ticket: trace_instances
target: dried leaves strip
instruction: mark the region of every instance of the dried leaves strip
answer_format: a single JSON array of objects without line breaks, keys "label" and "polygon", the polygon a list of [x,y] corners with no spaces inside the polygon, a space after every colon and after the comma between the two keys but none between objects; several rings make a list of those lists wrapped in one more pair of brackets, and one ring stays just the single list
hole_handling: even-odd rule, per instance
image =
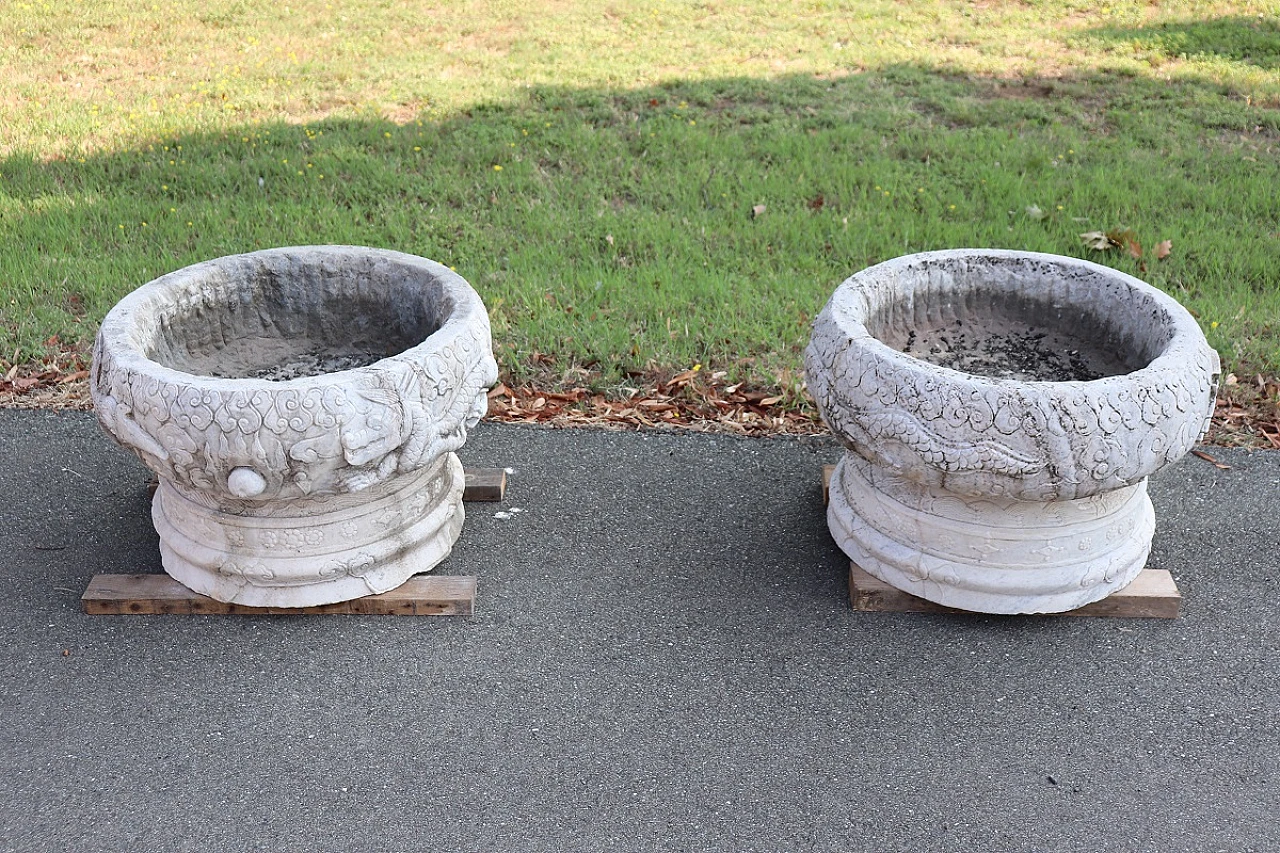
[{"label": "dried leaves strip", "polygon": [[[809,399],[727,382],[725,373],[704,371],[695,368],[665,377],[654,371],[633,378],[631,385],[602,392],[586,387],[576,387],[548,375],[546,381],[512,386],[502,383],[490,392],[489,419],[498,422],[542,424],[557,427],[590,427],[621,430],[660,429],[759,436],[823,434],[827,431]],[[1245,381],[1231,374],[1224,378],[1206,445],[1280,449],[1280,378],[1256,374]],[[38,365],[13,366],[0,376],[0,408],[90,409],[87,360],[81,353],[65,352]]]},{"label": "dried leaves strip", "polygon": [[1249,381],[1241,381],[1235,374],[1229,374],[1222,383],[1212,424],[1205,440],[1208,444],[1273,449],[1280,449],[1280,377],[1267,378],[1257,373]]},{"label": "dried leaves strip", "polygon": [[[76,349],[64,348],[40,363],[10,366],[0,377],[0,408],[87,410],[91,408],[87,387],[89,372],[88,356]],[[50,341],[56,345],[56,338]]]},{"label": "dried leaves strip", "polygon": [[498,421],[547,424],[554,426],[588,426],[617,429],[658,428],[747,435],[820,434],[826,431],[810,404],[784,406],[783,396],[765,391],[746,389],[740,384],[726,384],[724,372],[705,374],[695,367],[664,380],[636,383],[642,387],[626,387],[608,395],[579,387],[550,392],[527,384],[514,388],[501,384],[490,393],[490,419]]}]

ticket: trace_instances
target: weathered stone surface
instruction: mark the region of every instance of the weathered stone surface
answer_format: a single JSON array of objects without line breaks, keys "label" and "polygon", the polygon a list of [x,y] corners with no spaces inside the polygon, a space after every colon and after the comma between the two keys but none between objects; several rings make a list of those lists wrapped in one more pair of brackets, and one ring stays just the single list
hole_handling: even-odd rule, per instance
[{"label": "weathered stone surface", "polygon": [[356,247],[326,246],[276,249],[213,260],[168,274],[132,292],[107,315],[96,341],[90,387],[101,426],[121,444],[135,452],[162,479],[153,510],[167,571],[195,590],[224,601],[263,606],[309,606],[385,591],[439,562],[449,551],[462,523],[460,467],[454,454],[487,407],[486,391],[496,380],[488,318],[480,298],[461,277],[442,265],[407,254]]},{"label": "weathered stone surface", "polygon": [[901,589],[948,606],[1000,613],[1062,611],[1099,599],[1129,582],[1143,567],[1154,528],[1144,478],[1185,454],[1202,435],[1212,411],[1220,363],[1191,316],[1174,299],[1135,278],[1089,262],[1043,254],[990,250],[953,250],[902,257],[865,270],[842,283],[817,320],[806,358],[807,384],[827,422],[849,450],[834,480],[828,519],[837,542],[862,568]]}]

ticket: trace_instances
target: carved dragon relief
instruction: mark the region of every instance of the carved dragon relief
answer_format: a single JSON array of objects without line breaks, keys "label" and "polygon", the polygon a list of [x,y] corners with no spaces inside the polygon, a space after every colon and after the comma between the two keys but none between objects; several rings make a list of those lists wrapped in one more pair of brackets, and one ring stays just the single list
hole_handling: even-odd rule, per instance
[{"label": "carved dragon relief", "polygon": [[829,425],[857,453],[908,471],[914,479],[932,482],[951,481],[959,491],[975,479],[1003,481],[1000,494],[1039,500],[1056,496],[1071,498],[1130,484],[1189,451],[1202,434],[1206,408],[1211,408],[1216,357],[1207,347],[1197,353],[1199,362],[1174,370],[1149,371],[1136,389],[1120,378],[1053,389],[1048,383],[1014,385],[956,373],[921,362],[886,358],[875,346],[860,346],[826,325],[820,316],[806,358],[808,387]]},{"label": "carved dragon relief", "polygon": [[135,451],[147,464],[178,483],[199,489],[227,491],[231,473],[242,468],[255,472],[263,481],[254,493],[235,496],[261,499],[326,495],[360,491],[463,446],[468,431],[485,412],[487,390],[496,379],[496,365],[489,351],[487,323],[483,329],[470,328],[450,350],[469,359],[462,362],[444,355],[428,357],[425,365],[408,359],[393,358],[354,372],[355,383],[335,386],[316,382],[278,383],[271,389],[236,388],[236,382],[201,382],[202,387],[183,386],[113,368],[99,341],[95,354],[100,380],[95,403],[102,426],[121,444]]}]

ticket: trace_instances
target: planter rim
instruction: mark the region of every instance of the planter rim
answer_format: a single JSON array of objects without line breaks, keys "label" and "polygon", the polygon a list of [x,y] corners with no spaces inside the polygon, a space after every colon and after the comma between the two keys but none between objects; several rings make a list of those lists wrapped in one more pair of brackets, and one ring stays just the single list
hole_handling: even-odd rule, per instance
[{"label": "planter rim", "polygon": [[[376,373],[390,362],[413,360],[435,349],[443,338],[468,323],[477,313],[488,317],[479,295],[461,275],[439,262],[395,250],[339,244],[278,247],[219,257],[189,265],[160,276],[140,286],[120,300],[108,313],[101,324],[98,335],[113,340],[112,356],[117,367],[176,386],[189,386],[192,382],[225,392],[291,388],[300,390],[332,384],[337,377]],[[439,327],[425,339],[410,347],[366,365],[284,380],[272,380],[249,377],[220,377],[186,371],[158,362],[144,354],[133,320],[134,315],[173,295],[191,292],[214,275],[232,269],[245,262],[269,262],[308,254],[312,260],[340,262],[344,260],[379,260],[424,272],[440,282],[454,305]]]},{"label": "planter rim", "polygon": [[1151,298],[1165,313],[1165,325],[1174,332],[1161,351],[1145,365],[1129,372],[1086,380],[1024,380],[990,377],[931,363],[895,349],[878,338],[867,328],[866,319],[844,309],[836,317],[837,323],[853,339],[859,340],[886,360],[913,365],[926,364],[948,376],[981,384],[1050,388],[1080,385],[1111,385],[1145,378],[1184,364],[1188,357],[1198,349],[1196,337],[1203,339],[1198,323],[1179,302],[1158,288],[1120,270],[1083,259],[1047,253],[1002,249],[963,248],[946,250],[934,250],[902,256],[879,263],[853,274],[841,283],[836,292],[848,289],[858,290],[863,283],[949,257],[999,261],[1028,260],[1088,271]]},{"label": "planter rim", "polygon": [[[497,378],[488,316],[480,297],[460,275],[434,261],[397,251],[350,246],[299,246],[264,250],[203,261],[157,278],[130,293],[108,314],[96,339],[89,387],[99,422],[116,441],[139,455],[160,477],[210,493],[216,500],[306,500],[363,490],[431,463],[444,453],[458,450],[487,407],[486,392]],[[281,311],[315,311],[307,300],[347,295],[399,313],[406,298],[422,316],[405,332],[394,333],[386,340],[403,350],[367,365],[281,380],[250,377],[219,377],[196,371],[215,369],[178,360],[176,367],[155,360],[188,345],[187,330],[173,327],[204,314],[238,316],[263,304],[248,297],[276,279],[283,283]],[[269,330],[286,342],[296,336],[287,325]],[[374,314],[367,319],[376,333],[387,318]],[[197,346],[219,345],[217,338],[193,338]],[[302,301],[296,309],[287,294],[296,291]],[[323,283],[311,290],[312,275]],[[344,309],[323,305],[324,312]]]}]

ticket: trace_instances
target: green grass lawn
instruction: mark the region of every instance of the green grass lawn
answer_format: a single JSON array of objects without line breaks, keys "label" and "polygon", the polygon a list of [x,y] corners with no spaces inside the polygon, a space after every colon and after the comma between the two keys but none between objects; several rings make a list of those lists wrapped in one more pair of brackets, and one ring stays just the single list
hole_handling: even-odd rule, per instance
[{"label": "green grass lawn", "polygon": [[[1230,371],[1280,374],[1280,6],[1273,2],[670,2],[301,2],[104,3],[34,0],[6,5],[0,23],[0,370],[88,343],[104,313],[125,293],[159,274],[210,257],[284,244],[350,243],[398,249],[447,262],[472,282],[491,310],[499,359],[509,379],[587,381],[605,390],[631,370],[716,367],[734,378],[794,395],[810,321],[842,279],[869,264],[913,251],[964,246],[1007,247],[1087,257],[1137,275],[1172,293],[1196,315]],[[1081,233],[1128,229],[1144,252],[1090,250]]]}]

